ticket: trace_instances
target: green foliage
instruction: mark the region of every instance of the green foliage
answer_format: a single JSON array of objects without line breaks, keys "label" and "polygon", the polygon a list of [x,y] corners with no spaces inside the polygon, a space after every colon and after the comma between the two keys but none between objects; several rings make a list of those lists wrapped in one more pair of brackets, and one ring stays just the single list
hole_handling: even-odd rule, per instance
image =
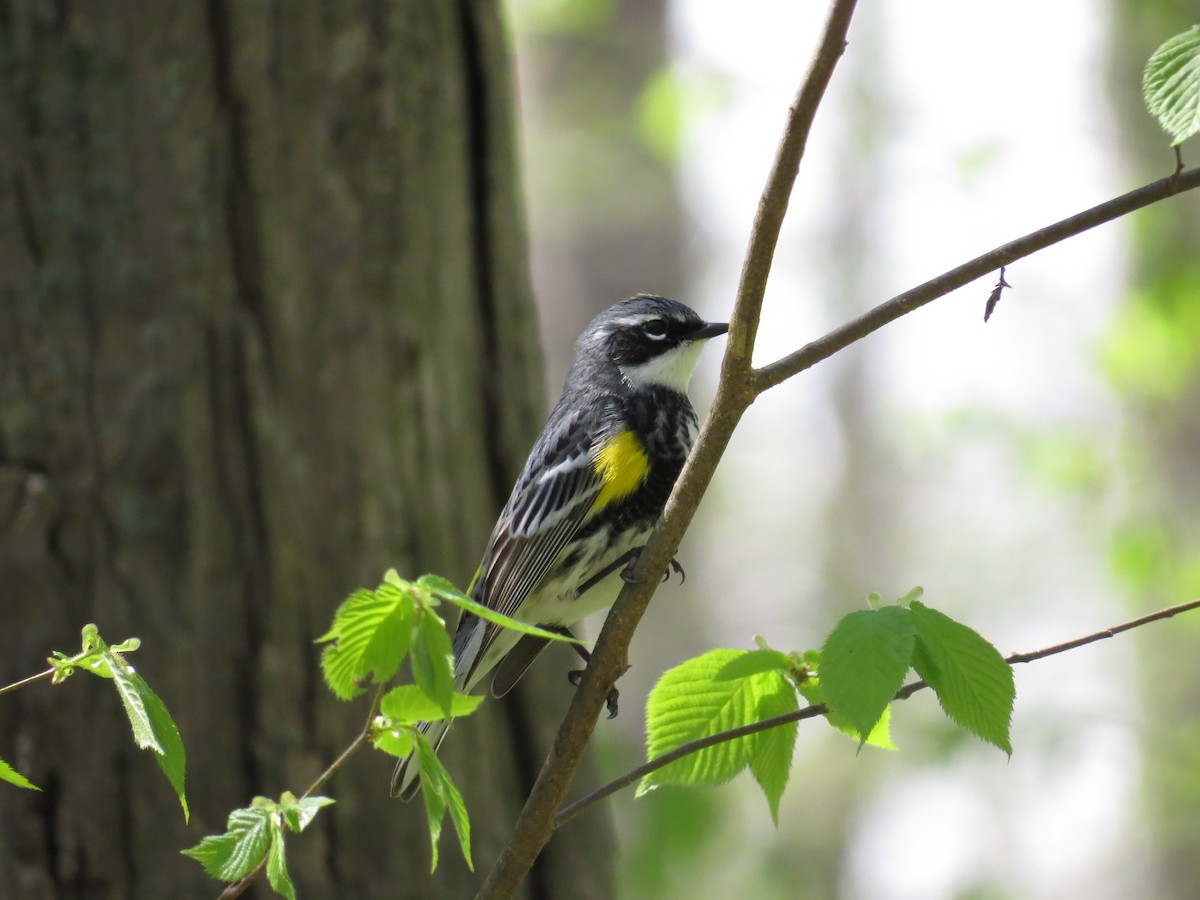
[{"label": "green foliage", "polygon": [[80,668],[102,678],[112,680],[129,720],[135,742],[139,748],[153,751],[157,762],[175,791],[187,821],[189,813],[185,790],[186,756],[184,745],[177,726],[163,702],[122,655],[140,648],[140,641],[134,637],[112,647],[103,640],[94,624],[88,624],[82,630],[82,650],[71,657],[56,650],[48,661],[54,670],[52,683],[59,684]]},{"label": "green foliage", "polygon": [[1101,365],[1109,379],[1120,391],[1160,402],[1171,401],[1178,397],[1195,376],[1200,364],[1200,310],[1194,301],[1196,284],[1200,278],[1200,262],[1187,258],[1173,261],[1174,271],[1159,276],[1152,282],[1143,282],[1130,291],[1127,300],[1117,312],[1115,320],[1100,348]]},{"label": "green foliage", "polygon": [[438,845],[445,812],[449,811],[466,864],[473,870],[471,850],[469,818],[461,795],[424,734],[417,732],[414,735],[416,759],[420,772],[422,792],[431,839],[431,871],[436,868],[438,860]]},{"label": "green foliage", "polygon": [[450,639],[444,621],[435,608],[443,600],[502,626],[555,640],[573,640],[565,636],[526,624],[489,610],[456,589],[447,579],[428,574],[413,582],[403,581],[394,570],[389,570],[377,590],[358,589],[337,608],[331,628],[316,641],[329,644],[322,653],[322,668],[329,690],[345,701],[361,695],[368,684],[381,684],[393,678],[407,654],[412,653],[415,678],[444,711],[448,708],[453,679]]},{"label": "green foliage", "polygon": [[826,703],[865,740],[900,688],[911,664],[916,636],[909,611],[897,606],[854,612],[844,617],[829,635],[821,652],[820,674]]},{"label": "green foliage", "polygon": [[637,98],[635,109],[639,135],[654,154],[664,163],[675,164],[694,125],[727,102],[729,90],[725,82],[710,74],[682,70],[671,64],[662,67],[648,77]]},{"label": "green foliage", "polygon": [[[443,820],[448,812],[464,855],[471,866],[470,824],[463,799],[425,734],[425,723],[469,715],[479,707],[483,697],[465,695],[455,690],[452,644],[446,623],[436,608],[444,602],[521,633],[574,642],[571,638],[508,618],[483,607],[441,576],[425,575],[411,583],[390,569],[377,589],[355,591],[336,610],[330,629],[316,641],[325,644],[320,665],[332,694],[345,701],[361,695],[369,684],[381,685],[395,676],[407,656],[410,660],[415,684],[397,686],[380,697],[378,714],[371,717],[369,739],[376,748],[397,757],[415,756],[432,844],[432,864],[435,869]],[[265,861],[269,883],[278,894],[294,899],[295,890],[287,870],[284,831],[303,831],[320,807],[334,801],[324,797],[298,799],[286,792],[278,803],[258,796],[249,807],[232,812],[224,834],[208,836],[184,854],[198,860],[209,874],[226,882],[242,879]]]},{"label": "green foliage", "polygon": [[275,891],[291,900],[295,900],[295,890],[287,870],[284,844],[286,831],[300,832],[307,827],[321,808],[335,802],[327,797],[305,797],[299,799],[285,791],[278,802],[261,796],[255,798],[249,807],[234,810],[227,819],[227,829],[223,834],[206,836],[197,845],[181,852],[186,856],[196,859],[212,877],[225,882],[237,881],[248,875],[266,860],[268,880]]},{"label": "green foliage", "polygon": [[40,789],[3,759],[0,759],[0,780],[6,781],[19,787],[40,791]]},{"label": "green foliage", "polygon": [[919,602],[913,602],[910,614],[916,629],[916,650],[911,663],[920,676],[935,690],[942,708],[953,721],[1012,756],[1009,733],[1015,686],[1012,670],[994,646],[968,627]]},{"label": "green foliage", "polygon": [[1167,40],[1152,55],[1146,64],[1143,80],[1143,94],[1147,107],[1171,138],[1174,147],[1200,131],[1200,24]]},{"label": "green foliage", "polygon": [[[796,694],[785,673],[776,668],[756,672],[765,658],[763,652],[715,649],[665,672],[647,700],[647,757],[655,758],[693,740],[798,709]],[[724,783],[749,767],[766,794],[773,816],[777,816],[778,803],[788,778],[797,724],[791,723],[779,729],[780,735],[765,731],[719,743],[689,755],[645,776],[638,789],[640,795],[662,784],[689,784],[712,785]]]},{"label": "green foliage", "polygon": [[[800,695],[810,704],[825,704],[827,721],[859,742],[894,750],[889,733],[890,705],[913,667],[934,690],[945,713],[959,725],[1010,754],[1009,726],[1015,691],[1011,669],[997,651],[976,632],[918,601],[919,587],[905,595],[897,605],[883,606],[877,594],[868,599],[873,608],[850,613],[835,626],[820,652],[788,654],[769,648],[760,638],[758,650],[715,649],[665,672],[647,701],[647,756],[651,761],[696,741],[798,711]],[[662,784],[721,785],[748,768],[762,788],[777,824],[779,800],[786,786],[797,732],[795,719],[770,728],[725,739],[688,753],[645,775],[638,789],[639,796]]]}]

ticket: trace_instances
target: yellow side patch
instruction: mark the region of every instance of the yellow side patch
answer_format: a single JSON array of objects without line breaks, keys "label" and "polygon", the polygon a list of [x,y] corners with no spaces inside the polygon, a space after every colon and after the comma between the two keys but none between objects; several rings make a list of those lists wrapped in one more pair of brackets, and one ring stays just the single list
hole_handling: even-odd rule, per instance
[{"label": "yellow side patch", "polygon": [[594,455],[592,467],[601,480],[602,486],[599,494],[592,505],[590,512],[594,513],[631,493],[641,486],[649,474],[649,458],[644,446],[636,434],[630,431],[623,431],[605,442]]}]

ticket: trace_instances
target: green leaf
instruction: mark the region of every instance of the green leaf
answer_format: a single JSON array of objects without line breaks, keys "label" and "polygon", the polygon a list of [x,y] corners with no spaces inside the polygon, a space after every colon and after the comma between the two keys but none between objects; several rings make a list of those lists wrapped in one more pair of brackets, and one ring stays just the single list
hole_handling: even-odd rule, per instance
[{"label": "green leaf", "polygon": [[461,796],[424,734],[414,733],[416,759],[420,770],[421,790],[426,810],[431,843],[431,871],[435,870],[438,862],[438,848],[444,815],[449,805],[452,819],[468,867],[473,870],[471,854],[469,821]]},{"label": "green leaf", "polygon": [[1015,689],[1012,670],[995,647],[970,628],[919,602],[915,602],[910,606],[916,630],[916,648],[913,664],[917,672],[936,692],[942,708],[952,720],[1012,756],[1009,732]]},{"label": "green leaf", "polygon": [[420,586],[433,594],[448,600],[468,600],[472,599],[462,592],[448,579],[439,575],[428,573],[419,577],[416,582]]},{"label": "green leaf", "polygon": [[911,611],[893,605],[874,610],[857,611],[842,618],[827,638],[821,653],[820,675],[822,692],[830,712],[847,723],[863,743],[869,736],[899,689],[912,662],[915,640],[915,628]]},{"label": "green leaf", "polygon": [[17,786],[22,788],[40,791],[40,789],[4,760],[0,758],[0,780],[6,781]]},{"label": "green leaf", "polygon": [[271,842],[271,809],[252,806],[235,810],[230,815],[227,822],[227,830],[224,834],[206,836],[196,846],[180,852],[198,861],[211,876],[222,881],[232,882],[240,879],[255,869],[267,853]]},{"label": "green leaf", "polygon": [[779,651],[768,649],[760,649],[753,651],[746,651],[726,664],[714,677],[718,680],[735,679],[742,678],[755,674],[774,671],[790,672],[790,661],[787,655]]},{"label": "green leaf", "polygon": [[[86,668],[99,676],[112,679],[130,723],[135,743],[139,748],[153,750],[156,761],[175,790],[187,821],[190,816],[185,790],[186,766],[186,753],[179,730],[164,703],[122,655],[103,641],[94,625],[87,625],[83,632],[84,652],[95,652],[99,655],[85,664]],[[118,645],[128,651],[141,645],[137,638],[132,638]]]},{"label": "green leaf", "polygon": [[[796,739],[798,722],[792,722],[752,735],[753,749],[750,756],[750,766],[752,774],[763,790],[768,802],[773,821],[777,827],[779,803],[788,780]],[[797,693],[788,681],[775,671],[774,675],[778,683],[776,689],[763,694],[756,707],[756,718],[762,720],[798,710]]]},{"label": "green leaf", "polygon": [[155,754],[155,759],[177,795],[185,816],[185,822],[191,818],[185,792],[186,770],[186,751],[178,727],[163,702],[136,671],[133,678],[140,694],[153,731],[162,750]]},{"label": "green leaf", "polygon": [[[451,817],[464,859],[469,869],[473,871],[470,825],[467,810],[461,794],[425,736],[421,735],[418,744],[417,754],[423,792],[431,789],[436,792],[443,810],[448,809]],[[431,838],[434,844],[434,865],[436,868],[436,837],[431,826]],[[438,834],[440,834],[440,824],[441,814],[439,814]]]},{"label": "green leaf", "polygon": [[[445,718],[443,709],[423,690],[415,685],[401,685],[389,691],[382,699],[380,705],[380,713],[397,724],[413,724]],[[451,716],[455,718],[467,715],[475,711],[483,701],[483,697],[464,694],[456,691],[451,696]]]},{"label": "green leaf", "polygon": [[[865,744],[883,749],[892,750],[897,749],[890,736],[890,727],[891,707],[889,704],[865,740]],[[819,676],[811,675],[798,684],[799,691],[810,705],[826,703]],[[828,710],[825,715],[826,721],[832,726],[861,744],[862,738],[858,731],[847,720]]]},{"label": "green leaf", "polygon": [[304,797],[298,800],[289,792],[284,792],[278,807],[288,828],[296,833],[303,830],[309,825],[320,809],[335,802],[332,798],[321,796]]},{"label": "green leaf", "polygon": [[415,751],[414,739],[415,729],[411,726],[400,726],[402,727],[373,728],[371,737],[373,745],[378,749],[395,757],[406,758]]},{"label": "green leaf", "polygon": [[1167,40],[1151,56],[1146,65],[1143,80],[1143,93],[1147,107],[1171,138],[1173,146],[1180,144],[1200,131],[1200,24]]},{"label": "green leaf", "polygon": [[453,668],[454,664],[451,639],[441,618],[429,608],[424,608],[418,618],[418,637],[413,647],[412,669],[416,684],[436,705],[442,712],[442,718],[452,718],[455,689]]},{"label": "green leaf", "polygon": [[270,845],[267,862],[267,877],[272,888],[279,894],[291,900],[296,900],[295,888],[287,869],[284,834],[282,828],[272,822],[270,837]]},{"label": "green leaf", "polygon": [[145,702],[145,695],[142,689],[145,683],[128,664],[122,665],[115,655],[106,652],[103,659],[111,671],[115,686],[126,711],[133,733],[135,743],[139,748],[152,750],[162,755],[165,751],[156,735]]},{"label": "green leaf", "polygon": [[[652,760],[691,741],[759,720],[761,703],[771,708],[780,702],[776,694],[791,686],[779,671],[760,672],[737,679],[719,677],[722,671],[741,657],[758,651],[715,649],[664,672],[647,700],[647,757]],[[758,756],[766,738],[760,733],[720,743],[684,757],[647,775],[638,787],[639,796],[661,784],[715,785],[728,781],[748,766]],[[771,770],[780,757],[777,747],[762,750],[761,769],[768,783],[774,784],[778,775]]]},{"label": "green leaf", "polygon": [[504,615],[481,604],[455,588],[453,584],[440,576],[426,574],[417,579],[417,584],[439,597],[446,600],[462,609],[499,626],[522,633],[567,643],[582,644],[579,640],[557,632],[544,629]]},{"label": "green leaf", "polygon": [[334,641],[323,651],[321,664],[327,685],[339,699],[350,700],[364,692],[363,682],[369,678],[377,685],[393,677],[412,645],[415,604],[410,586],[400,587],[387,580],[374,591],[363,589],[356,591],[339,606],[330,629],[317,642]]}]

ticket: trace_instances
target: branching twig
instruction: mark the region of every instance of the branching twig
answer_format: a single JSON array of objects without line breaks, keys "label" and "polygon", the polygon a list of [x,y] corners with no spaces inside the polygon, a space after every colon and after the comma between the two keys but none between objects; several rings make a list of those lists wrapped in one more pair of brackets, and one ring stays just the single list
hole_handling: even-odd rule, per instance
[{"label": "branching twig", "polygon": [[904,315],[999,268],[1096,226],[1113,220],[1178,193],[1200,187],[1200,168],[1194,168],[1149,184],[1007,243],[883,303],[857,318],[783,358],[755,371],[755,386],[757,393],[766,390],[810,367]]},{"label": "branching twig", "polygon": [[[343,751],[303,792],[299,799],[307,798],[321,788],[349,759],[369,742],[376,714],[385,685],[379,685],[374,695],[363,728],[353,741]],[[231,900],[241,895],[258,876],[266,866],[268,859],[265,855],[263,859],[255,869],[238,881],[226,887],[218,897],[218,900]]]},{"label": "branching twig", "polygon": [[[633,769],[563,808],[555,818],[554,826],[559,828],[599,801],[631,785],[645,776],[677,760],[712,746],[791,723],[824,715],[827,711],[825,704],[815,704],[793,712],[782,714],[688,742]],[[1032,662],[1103,640],[1152,622],[1163,620],[1200,607],[1200,600],[1193,601],[1162,609],[1130,621],[1069,641],[1031,652],[1011,654],[1004,659],[1010,665]],[[903,700],[928,686],[922,679],[903,686],[894,700]]]},{"label": "branching twig", "polygon": [[554,815],[561,805],[611,687],[627,667],[626,651],[658,582],[673,557],[739,419],[754,397],[751,359],[763,296],[781,225],[811,126],[845,44],[856,0],[833,0],[815,55],[791,107],[780,146],[757,211],[731,320],[727,347],[717,392],[696,444],[667,503],[662,519],[631,572],[636,581],[625,586],[606,620],[585,673],[508,843],[479,891],[478,898],[512,898],[552,834]]}]

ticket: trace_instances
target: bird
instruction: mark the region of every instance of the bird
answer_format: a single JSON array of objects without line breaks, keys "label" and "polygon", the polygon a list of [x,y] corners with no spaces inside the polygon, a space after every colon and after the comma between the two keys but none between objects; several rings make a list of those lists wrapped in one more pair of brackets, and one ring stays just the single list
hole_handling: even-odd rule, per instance
[{"label": "bird", "polygon": [[[688,396],[688,386],[704,344],[728,330],[728,323],[709,323],[690,307],[665,297],[640,294],[613,305],[595,317],[578,338],[564,388],[530,454],[493,529],[468,593],[474,600],[505,615],[570,636],[569,627],[590,614],[611,608],[637,555],[657,523],[699,431],[698,418]],[[469,694],[491,675],[491,695],[501,697],[513,687],[550,640],[500,627],[473,614],[463,613],[452,641],[455,689]],[[412,798],[419,785],[419,772],[412,755],[397,762],[391,783],[391,795]],[[449,722],[442,719],[419,726],[436,750],[444,738]],[[616,691],[609,697],[609,717],[616,714]],[[576,644],[586,664],[589,654]]]}]

